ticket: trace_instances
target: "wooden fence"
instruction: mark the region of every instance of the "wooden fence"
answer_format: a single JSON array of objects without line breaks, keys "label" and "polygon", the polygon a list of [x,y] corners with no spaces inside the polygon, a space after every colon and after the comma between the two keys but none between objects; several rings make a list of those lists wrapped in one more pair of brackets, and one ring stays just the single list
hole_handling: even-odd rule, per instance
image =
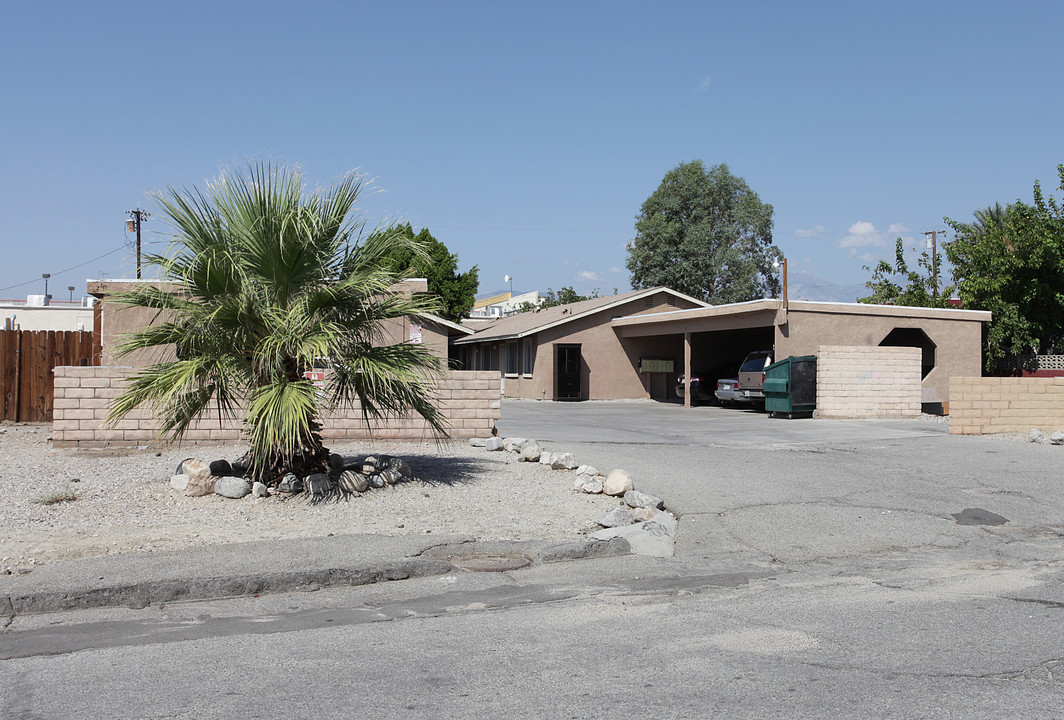
[{"label": "wooden fence", "polygon": [[0,399],[3,405],[0,420],[20,422],[51,422],[53,418],[53,369],[57,366],[80,366],[99,365],[99,352],[94,348],[92,331],[36,331],[0,330]]}]

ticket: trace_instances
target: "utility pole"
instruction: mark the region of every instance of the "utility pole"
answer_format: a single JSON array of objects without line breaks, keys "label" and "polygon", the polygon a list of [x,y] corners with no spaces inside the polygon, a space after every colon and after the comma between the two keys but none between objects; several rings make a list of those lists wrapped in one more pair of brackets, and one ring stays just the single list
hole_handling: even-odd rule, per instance
[{"label": "utility pole", "polygon": [[931,230],[922,233],[926,236],[931,236],[932,262],[933,292],[933,297],[938,297],[938,274],[937,251],[937,234],[945,234],[946,230]]},{"label": "utility pole", "polygon": [[136,231],[136,275],[137,279],[141,279],[141,226],[143,220],[150,216],[149,212],[139,209],[128,211],[130,219],[126,221],[127,231]]}]

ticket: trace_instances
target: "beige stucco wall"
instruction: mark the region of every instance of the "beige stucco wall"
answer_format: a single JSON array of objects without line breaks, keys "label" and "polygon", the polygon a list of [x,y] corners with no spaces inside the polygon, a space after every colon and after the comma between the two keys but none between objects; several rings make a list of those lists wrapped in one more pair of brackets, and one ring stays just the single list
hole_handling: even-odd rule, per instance
[{"label": "beige stucco wall", "polygon": [[1064,377],[953,377],[950,392],[950,434],[973,434],[1023,432],[1036,428],[1048,434],[1054,431],[1064,430]]},{"label": "beige stucco wall", "polygon": [[[85,447],[141,445],[155,441],[158,424],[147,409],[139,408],[131,412],[112,429],[102,427],[110,405],[126,385],[131,367],[79,367],[61,366],[55,368],[55,392],[52,439],[56,447],[81,446]],[[438,406],[448,420],[450,436],[454,438],[489,437],[501,412],[499,373],[484,371],[449,372],[437,385],[435,395]],[[387,439],[430,440],[433,436],[426,422],[417,415],[383,421],[371,428],[363,422],[360,408],[354,407],[340,410],[323,418],[322,436],[327,439]],[[212,407],[185,435],[186,443],[233,442],[241,439],[239,421],[220,420]]]},{"label": "beige stucco wall", "polygon": [[821,345],[876,346],[895,328],[921,328],[935,345],[935,368],[922,380],[922,403],[941,403],[949,401],[950,378],[958,376],[979,376],[982,368],[981,326],[980,315],[958,311],[947,311],[952,317],[926,317],[921,311],[912,312],[906,308],[870,306],[855,308],[830,304],[792,303],[789,311],[780,310],[775,332],[776,357],[814,355]]}]

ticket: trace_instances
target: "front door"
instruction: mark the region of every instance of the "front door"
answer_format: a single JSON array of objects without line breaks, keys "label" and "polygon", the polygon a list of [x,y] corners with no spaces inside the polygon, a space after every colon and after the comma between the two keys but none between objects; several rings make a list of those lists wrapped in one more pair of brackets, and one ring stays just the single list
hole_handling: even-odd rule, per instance
[{"label": "front door", "polygon": [[556,373],[557,399],[578,399],[582,398],[581,375],[581,345],[556,345]]}]

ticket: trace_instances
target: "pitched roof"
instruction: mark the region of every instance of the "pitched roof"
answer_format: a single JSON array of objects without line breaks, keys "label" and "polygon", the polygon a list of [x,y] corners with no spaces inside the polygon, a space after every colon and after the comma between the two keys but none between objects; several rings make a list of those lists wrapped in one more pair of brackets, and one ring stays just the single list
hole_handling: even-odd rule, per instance
[{"label": "pitched roof", "polygon": [[493,322],[482,326],[471,336],[457,340],[454,344],[467,344],[489,340],[518,339],[573,320],[604,311],[628,302],[664,292],[708,308],[708,304],[666,287],[656,287],[609,296],[596,298],[565,305],[524,312],[499,318]]}]

